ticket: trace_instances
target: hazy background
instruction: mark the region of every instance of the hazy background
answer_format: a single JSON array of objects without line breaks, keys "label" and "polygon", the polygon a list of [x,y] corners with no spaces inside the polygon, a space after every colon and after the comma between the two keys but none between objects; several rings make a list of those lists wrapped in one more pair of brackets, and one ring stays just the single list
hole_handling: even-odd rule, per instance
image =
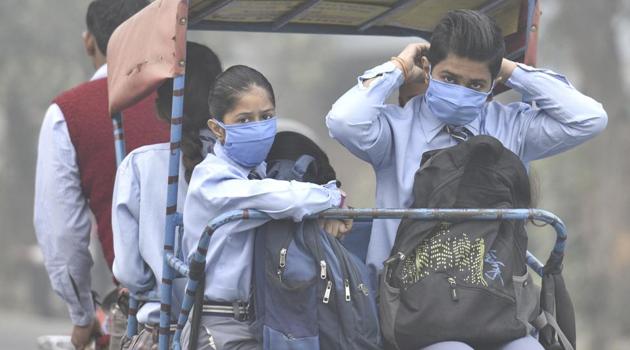
[{"label": "hazy background", "polygon": [[[570,234],[565,273],[577,310],[579,348],[584,349],[630,349],[630,272],[630,230],[628,226],[630,207],[628,176],[630,172],[630,126],[628,100],[630,96],[630,0],[541,0],[543,14],[540,28],[539,65],[567,74],[577,88],[603,103],[609,115],[608,129],[594,140],[565,154],[532,164],[540,186],[538,206],[553,211],[566,221]],[[62,91],[88,79],[93,72],[83,52],[81,41],[87,0],[2,0],[0,4],[0,190],[0,316],[0,349],[34,349],[37,335],[70,333],[66,308],[52,291],[37,248],[32,223],[33,188],[38,132],[44,113],[52,98]],[[320,144],[330,155],[354,206],[373,206],[373,175],[370,167],[354,158],[327,135],[323,118],[334,100],[353,85],[361,72],[395,55],[412,39],[345,37],[338,36],[280,35],[206,32],[190,34],[190,39],[207,44],[218,53],[226,67],[238,63],[250,65],[265,73],[276,89],[279,116],[296,119],[309,126],[317,134]],[[531,229],[532,248],[544,259],[553,240],[551,231]],[[94,269],[94,286],[102,295],[112,286],[107,271],[101,267]],[[102,265],[99,247],[94,248],[96,264]]]}]

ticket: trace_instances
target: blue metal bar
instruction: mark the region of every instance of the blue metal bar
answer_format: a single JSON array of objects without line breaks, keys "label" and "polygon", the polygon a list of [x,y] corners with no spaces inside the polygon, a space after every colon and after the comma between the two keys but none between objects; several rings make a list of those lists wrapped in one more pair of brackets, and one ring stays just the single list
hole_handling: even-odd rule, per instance
[{"label": "blue metal bar", "polygon": [[[375,219],[392,219],[397,218],[431,221],[455,221],[468,220],[483,221],[506,220],[538,220],[552,225],[556,231],[556,242],[550,258],[556,257],[561,259],[563,255],[567,237],[565,224],[555,215],[547,211],[538,209],[422,209],[332,209],[304,218],[308,219],[353,219],[357,221],[367,221]],[[180,350],[180,342],[181,332],[188,319],[189,313],[193,305],[195,293],[201,276],[205,271],[205,259],[212,234],[221,226],[232,221],[245,219],[254,220],[266,220],[271,219],[268,215],[257,210],[247,209],[227,212],[209,222],[199,240],[197,248],[192,257],[189,276],[173,342],[173,349]],[[528,264],[532,263],[537,273],[543,274],[541,262],[528,252]],[[168,262],[177,263],[174,258]]]},{"label": "blue metal bar", "polygon": [[306,12],[314,6],[321,2],[321,0],[308,0],[303,2],[298,5],[293,9],[276,20],[272,25],[272,30],[276,31],[290,22],[290,21]]},{"label": "blue metal bar", "polygon": [[126,154],[123,126],[122,119],[122,112],[118,112],[112,115],[113,130],[115,150],[116,162],[116,166],[120,165]]},{"label": "blue metal bar", "polygon": [[405,8],[409,5],[415,4],[419,4],[427,0],[417,1],[419,0],[400,0],[389,8],[389,9],[382,13],[366,21],[357,27],[357,32],[361,33],[372,27],[380,21]]},{"label": "blue metal bar", "polygon": [[178,258],[172,253],[167,253],[165,257],[166,257],[167,264],[178,273],[182,275],[183,276],[188,277],[190,274],[189,266],[182,260]]},{"label": "blue metal bar", "polygon": [[[122,112],[117,112],[112,115],[113,133],[114,139],[115,153],[116,167],[118,168],[126,155],[126,149],[124,137],[123,120]],[[129,309],[127,325],[127,337],[130,338],[137,334],[138,324],[136,314],[139,303],[137,299],[132,295],[129,296],[128,307]]]},{"label": "blue metal bar", "polygon": [[127,331],[127,337],[130,339],[137,334],[138,328],[138,324],[136,316],[138,309],[139,303],[137,299],[130,295],[128,303],[128,313],[127,328],[126,333]]},{"label": "blue metal bar", "polygon": [[526,254],[526,261],[528,266],[533,270],[540,276],[543,276],[544,272],[544,264],[534,256],[531,252],[527,251]]},{"label": "blue metal bar", "polygon": [[164,240],[164,256],[162,278],[160,289],[161,308],[160,312],[159,345],[159,350],[168,350],[170,330],[172,289],[172,283],[175,276],[175,271],[168,266],[167,259],[168,254],[173,255],[175,240],[175,232],[177,217],[177,205],[180,159],[180,147],[182,132],[183,106],[184,98],[185,75],[178,75],[173,80],[173,97],[171,119],[170,152],[166,214],[166,220]]},{"label": "blue metal bar", "polygon": [[152,291],[147,292],[149,293],[137,293],[139,294],[134,293],[130,293],[130,297],[133,297],[135,300],[145,302],[160,302],[160,296],[158,292]]}]

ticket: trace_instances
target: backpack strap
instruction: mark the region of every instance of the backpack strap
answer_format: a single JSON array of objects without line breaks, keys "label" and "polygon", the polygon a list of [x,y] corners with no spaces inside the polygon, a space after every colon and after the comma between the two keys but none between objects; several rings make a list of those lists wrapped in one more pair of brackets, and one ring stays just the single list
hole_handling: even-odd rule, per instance
[{"label": "backpack strap", "polygon": [[552,329],[554,336],[555,334],[554,344],[547,344],[544,349],[557,350],[575,350],[573,346],[560,327],[557,322],[555,317],[550,313],[546,311],[542,311],[539,315],[535,320],[531,322],[534,327],[539,331],[549,327]]},{"label": "backpack strap", "polygon": [[314,176],[317,177],[317,169],[316,162],[315,158],[309,155],[303,154],[296,160],[292,170],[295,179],[299,181],[303,181],[306,174],[311,166],[314,171]]}]

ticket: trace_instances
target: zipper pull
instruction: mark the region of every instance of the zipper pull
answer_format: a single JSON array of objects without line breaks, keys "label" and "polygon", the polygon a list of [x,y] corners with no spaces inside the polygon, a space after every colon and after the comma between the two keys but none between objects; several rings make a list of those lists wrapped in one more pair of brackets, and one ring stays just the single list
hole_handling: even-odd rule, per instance
[{"label": "zipper pull", "polygon": [[325,261],[323,260],[321,260],[320,263],[320,276],[323,280],[327,279],[327,266]]},{"label": "zipper pull", "polygon": [[369,291],[367,287],[363,284],[362,283],[358,285],[359,290],[362,291],[365,296],[369,296]]},{"label": "zipper pull", "polygon": [[329,280],[327,283],[326,288],[323,299],[323,303],[327,304],[329,301],[332,288],[332,281]]},{"label": "zipper pull", "polygon": [[286,266],[286,262],[287,250],[286,248],[282,248],[280,251],[280,259],[279,264],[280,268],[284,268]]},{"label": "zipper pull", "polygon": [[344,280],[345,294],[345,300],[348,302],[352,301],[351,300],[350,287],[349,280],[347,279]]},{"label": "zipper pull", "polygon": [[451,292],[451,296],[452,300],[456,302],[459,300],[457,292],[457,288],[456,281],[453,277],[448,277],[447,280],[450,286]]}]

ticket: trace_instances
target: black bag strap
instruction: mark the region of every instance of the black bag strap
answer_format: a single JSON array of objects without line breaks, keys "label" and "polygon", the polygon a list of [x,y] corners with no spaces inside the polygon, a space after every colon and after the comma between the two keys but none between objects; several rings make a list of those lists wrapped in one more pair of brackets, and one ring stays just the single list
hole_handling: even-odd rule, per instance
[{"label": "black bag strap", "polygon": [[[542,311],[536,319],[531,323],[535,328],[541,332],[541,343],[542,343],[546,350],[575,350],[573,345],[559,326],[555,317],[546,311]],[[542,334],[543,333],[550,333],[551,337],[547,339],[542,339],[547,337]]]},{"label": "black bag strap", "polygon": [[543,277],[540,300],[541,312],[537,319],[532,323],[539,332],[540,343],[544,345],[546,349],[552,349],[571,350],[575,349],[576,343],[575,318],[573,306],[559,268],[558,272],[552,273],[546,271]]},{"label": "black bag strap", "polygon": [[195,350],[197,349],[199,334],[200,329],[204,295],[205,277],[205,272],[199,280],[197,289],[195,293],[194,300],[193,313],[191,319],[191,327],[189,337],[189,345],[188,350]]},{"label": "black bag strap", "polygon": [[309,168],[314,172],[313,175],[315,178],[317,175],[317,169],[316,162],[315,158],[309,155],[303,154],[296,160],[292,170],[292,172],[296,180],[301,181],[305,178],[305,176],[309,170]]}]

